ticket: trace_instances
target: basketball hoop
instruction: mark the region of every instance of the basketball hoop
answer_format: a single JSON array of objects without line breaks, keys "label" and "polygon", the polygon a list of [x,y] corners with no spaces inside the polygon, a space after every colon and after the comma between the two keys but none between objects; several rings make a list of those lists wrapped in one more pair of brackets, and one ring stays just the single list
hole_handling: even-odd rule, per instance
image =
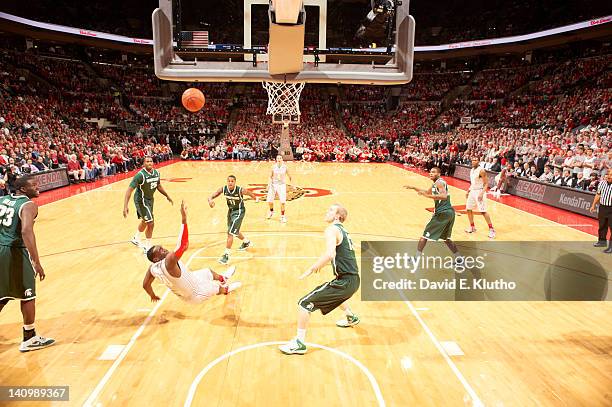
[{"label": "basketball hoop", "polygon": [[300,96],[305,84],[304,82],[289,83],[279,82],[272,82],[264,81],[262,84],[268,94],[268,104],[266,114],[273,116],[273,120],[279,114],[281,118],[288,117],[300,116],[299,101]]}]

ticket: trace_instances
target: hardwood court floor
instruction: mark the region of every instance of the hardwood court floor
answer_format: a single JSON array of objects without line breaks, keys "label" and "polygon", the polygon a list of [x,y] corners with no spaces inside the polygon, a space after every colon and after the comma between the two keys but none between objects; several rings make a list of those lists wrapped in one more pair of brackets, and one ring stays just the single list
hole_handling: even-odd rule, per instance
[{"label": "hardwood court floor", "polygon": [[[255,245],[248,253],[233,252],[232,263],[239,267],[235,278],[245,285],[234,295],[214,298],[196,307],[182,302],[160,285],[153,286],[163,300],[155,306],[140,287],[149,262],[128,241],[136,226],[133,206],[128,221],[122,218],[122,199],[128,180],[42,206],[35,228],[47,279],[38,285],[37,331],[57,339],[56,347],[20,355],[21,316],[14,301],[0,314],[0,385],[70,385],[70,402],[54,405],[179,406],[191,401],[193,406],[433,406],[462,406],[480,403],[495,406],[567,405],[604,406],[612,401],[612,308],[609,303],[544,303],[360,302],[358,295],[351,306],[363,318],[360,326],[344,330],[334,327],[342,313],[335,311],[326,317],[314,314],[306,341],[327,347],[312,347],[306,356],[283,356],[274,343],[290,339],[295,333],[296,300],[332,275],[329,268],[305,281],[296,279],[323,250],[323,215],[329,204],[340,201],[350,210],[346,225],[354,241],[417,239],[430,216],[431,201],[400,188],[408,181],[427,187],[427,178],[387,164],[325,164],[289,163],[294,185],[324,196],[304,197],[288,203],[289,224],[264,220],[266,204],[248,202],[243,229]],[[184,258],[193,270],[207,266],[221,272],[226,268],[215,263],[224,246],[226,207],[222,199],[210,210],[205,198],[233,173],[241,186],[266,184],[271,163],[177,163],[160,170],[165,182],[166,189],[175,200],[174,208],[157,194],[155,242],[174,248],[180,220],[178,203],[182,197],[189,203],[190,248]],[[594,240],[590,235],[495,202],[489,202],[500,240]],[[485,233],[463,237],[467,216],[457,217],[455,232],[457,239],[486,239]],[[111,344],[126,346],[115,360],[98,360]],[[457,342],[464,356],[449,356],[440,348],[443,341]],[[465,192],[451,186],[453,205],[465,205]]]}]

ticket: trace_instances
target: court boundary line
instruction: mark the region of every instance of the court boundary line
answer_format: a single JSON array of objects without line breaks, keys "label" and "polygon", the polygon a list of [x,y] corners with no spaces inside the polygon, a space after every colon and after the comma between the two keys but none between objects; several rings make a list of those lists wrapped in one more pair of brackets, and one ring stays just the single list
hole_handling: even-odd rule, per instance
[{"label": "court boundary line", "polygon": [[[206,374],[219,363],[241,352],[261,347],[286,344],[282,341],[271,341],[269,342],[263,342],[244,346],[226,353],[218,357],[203,368],[197,376],[193,380],[188,392],[184,407],[189,407],[192,405],[198,386]],[[307,342],[306,345],[315,348],[323,349],[338,355],[356,365],[367,377],[374,391],[379,407],[386,407],[379,384],[374,376],[365,365],[349,354],[340,350],[322,345]]]},{"label": "court boundary line", "polygon": [[418,313],[410,301],[403,301],[408,307],[430,339],[439,352],[443,357],[455,375],[468,393],[472,400],[472,405],[475,407],[484,407],[483,403],[456,365],[448,355],[438,340],[429,327]]},{"label": "court boundary line", "polygon": [[[144,330],[170,293],[170,289],[167,288],[161,298],[147,316],[143,322],[132,336],[127,344],[99,382],[83,404],[84,407],[90,407],[94,406],[94,403],[99,396],[110,379],[119,366],[123,361]],[[208,246],[205,246],[193,252],[186,264],[187,267],[200,251],[204,250]]]}]

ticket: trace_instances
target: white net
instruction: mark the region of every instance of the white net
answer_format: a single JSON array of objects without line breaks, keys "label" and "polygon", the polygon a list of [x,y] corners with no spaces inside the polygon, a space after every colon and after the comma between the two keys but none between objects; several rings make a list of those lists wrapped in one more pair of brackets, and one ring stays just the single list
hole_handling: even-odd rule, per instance
[{"label": "white net", "polygon": [[279,114],[284,115],[300,115],[299,102],[300,95],[305,85],[303,82],[297,83],[267,82],[263,81],[263,86],[266,90],[268,94],[268,104],[266,114],[271,115]]}]

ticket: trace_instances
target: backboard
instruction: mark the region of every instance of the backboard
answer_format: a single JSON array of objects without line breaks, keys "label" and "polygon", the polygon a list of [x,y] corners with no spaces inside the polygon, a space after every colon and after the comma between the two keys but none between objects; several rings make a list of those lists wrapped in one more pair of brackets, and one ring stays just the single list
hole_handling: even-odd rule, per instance
[{"label": "backboard", "polygon": [[[195,0],[159,0],[159,7],[152,14],[153,25],[155,72],[159,78],[168,80],[214,82],[293,82],[316,83],[393,85],[408,83],[412,77],[415,21],[409,14],[409,0],[303,0],[304,18],[303,58],[297,71],[270,75],[270,57],[275,41],[268,47],[272,32],[272,18],[267,0],[233,0],[219,1]],[[383,15],[387,17],[389,31],[382,41],[376,41],[376,47],[363,36],[357,44],[352,37],[365,23]],[[330,13],[337,9],[340,2],[348,10],[355,10],[358,2],[363,15],[362,21],[348,19],[344,27],[339,22],[344,12],[334,16],[334,21],[330,21]],[[383,10],[388,14],[374,13],[371,5]],[[279,2],[296,0],[274,0]]]}]

